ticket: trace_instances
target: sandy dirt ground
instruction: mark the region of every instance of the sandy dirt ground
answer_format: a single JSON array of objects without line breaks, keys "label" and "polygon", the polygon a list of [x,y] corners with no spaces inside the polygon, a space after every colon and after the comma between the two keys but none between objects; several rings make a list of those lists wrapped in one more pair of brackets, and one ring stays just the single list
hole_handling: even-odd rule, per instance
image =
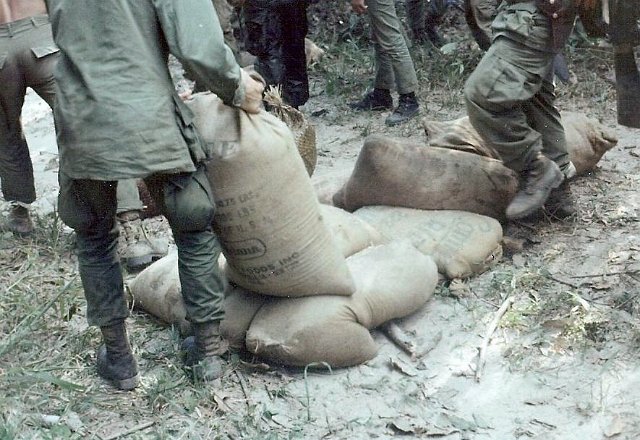
[{"label": "sandy dirt ground", "polygon": [[[411,334],[421,356],[411,358],[377,331],[373,333],[381,349],[374,360],[349,369],[301,371],[271,366],[265,370],[249,367],[222,380],[217,414],[229,420],[225,438],[253,438],[236,421],[259,406],[269,410],[261,419],[265,438],[346,439],[388,438],[405,434],[408,438],[589,440],[610,439],[630,440],[640,438],[640,224],[640,131],[616,126],[612,108],[604,111],[603,123],[616,129],[620,144],[604,156],[594,173],[575,179],[574,187],[580,214],[571,221],[506,224],[505,235],[522,240],[523,248],[509,251],[492,270],[454,286],[442,283],[434,297],[421,311],[397,323]],[[340,105],[315,96],[304,108],[317,128],[319,159],[315,180],[352,168],[366,133],[382,133],[420,141],[425,139],[418,120],[394,129],[384,128],[384,114],[336,116]],[[31,149],[39,197],[35,207],[42,215],[54,209],[57,186],[57,158],[51,113],[45,103],[29,91],[22,118]],[[491,338],[480,382],[474,379],[478,350],[485,337],[486,328],[507,295],[517,298]],[[137,340],[137,351],[150,353],[169,338],[169,330],[157,330],[149,340]],[[156,369],[151,356],[142,358],[143,392],[150,387]],[[107,415],[82,415],[85,426],[102,432]],[[444,119],[461,116],[438,109],[423,110],[423,116]],[[115,404],[112,416],[125,426],[134,423]],[[195,422],[191,438],[206,438]],[[174,416],[158,422],[169,425],[186,416]],[[153,438],[152,431],[140,431],[140,438]],[[115,402],[126,397],[114,393]]]}]

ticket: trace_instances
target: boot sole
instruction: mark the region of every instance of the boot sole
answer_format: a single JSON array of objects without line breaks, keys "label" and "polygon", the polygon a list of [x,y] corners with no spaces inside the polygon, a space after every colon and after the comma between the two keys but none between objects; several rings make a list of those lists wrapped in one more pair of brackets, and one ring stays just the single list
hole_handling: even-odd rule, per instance
[{"label": "boot sole", "polygon": [[552,190],[560,186],[562,183],[565,177],[561,170],[556,165],[552,170],[555,176],[553,182],[545,188],[545,195],[542,202],[539,206],[535,205],[524,211],[510,214],[507,207],[506,217],[510,220],[522,219],[532,215],[533,214],[543,207],[550,194]]}]

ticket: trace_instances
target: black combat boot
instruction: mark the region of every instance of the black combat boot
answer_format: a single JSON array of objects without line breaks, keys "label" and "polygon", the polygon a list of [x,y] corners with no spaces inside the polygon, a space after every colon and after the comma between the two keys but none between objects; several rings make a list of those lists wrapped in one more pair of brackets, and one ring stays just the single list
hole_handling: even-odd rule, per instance
[{"label": "black combat boot", "polygon": [[352,109],[362,111],[381,111],[393,108],[393,100],[390,91],[386,89],[380,89],[376,88],[365,94],[363,98],[359,101],[348,104]]},{"label": "black combat boot", "polygon": [[564,175],[556,163],[538,153],[525,170],[525,180],[521,188],[509,205],[506,210],[506,215],[508,219],[519,219],[527,217],[542,207],[552,190],[560,185],[564,179]]},{"label": "black combat boot", "polygon": [[185,366],[190,370],[194,382],[203,382],[212,381],[221,377],[224,372],[224,361],[220,356],[228,351],[228,343],[221,338],[219,331],[219,322],[212,322],[201,324],[192,324],[194,335],[187,338],[183,341],[181,348]]},{"label": "black combat boot", "polygon": [[34,225],[30,215],[28,205],[24,205],[20,203],[13,202],[11,206],[7,220],[0,228],[0,230],[10,231],[19,236],[27,236],[34,232]]},{"label": "black combat boot", "polygon": [[400,94],[399,101],[397,108],[387,118],[384,123],[389,126],[394,126],[404,122],[416,116],[419,112],[419,104],[414,92],[406,94]]},{"label": "black combat boot", "polygon": [[575,199],[571,190],[569,181],[565,178],[562,184],[557,188],[553,189],[543,207],[544,211],[549,217],[557,219],[565,219],[575,215],[577,211]]},{"label": "black combat boot", "polygon": [[123,390],[131,390],[137,387],[139,383],[138,367],[135,359],[133,356],[129,342],[125,324],[123,320],[121,323],[106,327],[101,327],[101,331],[103,336],[104,344],[99,347],[97,353],[97,372],[103,378],[113,383],[116,388]]}]

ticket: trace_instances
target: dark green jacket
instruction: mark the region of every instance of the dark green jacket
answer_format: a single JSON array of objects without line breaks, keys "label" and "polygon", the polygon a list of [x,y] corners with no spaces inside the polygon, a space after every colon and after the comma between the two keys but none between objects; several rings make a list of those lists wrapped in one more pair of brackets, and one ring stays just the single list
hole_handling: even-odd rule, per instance
[{"label": "dark green jacket", "polygon": [[239,104],[245,91],[239,86],[240,70],[230,49],[224,45],[222,31],[210,0],[47,0],[55,41],[62,51],[56,72],[57,92],[54,114],[59,146],[61,172],[76,179],[116,180],[141,177],[160,172],[183,172],[195,170],[194,163],[206,159],[207,151],[192,124],[192,115],[177,95],[167,65],[169,52],[187,66],[201,84],[214,92],[228,104]]},{"label": "dark green jacket", "polygon": [[576,9],[573,0],[503,0],[498,9],[498,14],[492,25],[494,39],[500,36],[517,41],[523,45],[538,50],[548,52],[559,52],[563,47],[574,26],[576,15]]}]

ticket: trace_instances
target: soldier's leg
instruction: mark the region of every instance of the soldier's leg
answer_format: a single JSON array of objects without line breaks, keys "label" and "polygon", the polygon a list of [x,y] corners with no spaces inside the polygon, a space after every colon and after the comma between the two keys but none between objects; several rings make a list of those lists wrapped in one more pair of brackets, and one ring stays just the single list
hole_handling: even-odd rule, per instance
[{"label": "soldier's leg", "polygon": [[220,244],[211,227],[214,211],[214,202],[210,186],[203,165],[195,173],[174,175],[155,175],[145,179],[149,191],[168,220],[171,227],[178,250],[178,267],[182,292],[188,319],[193,325],[195,338],[185,340],[183,347],[186,353],[185,362],[191,369],[195,380],[213,380],[222,374],[222,361],[219,357],[220,351],[224,345],[219,336],[218,326],[224,315],[223,297],[227,282],[219,269],[218,260],[221,250]]},{"label": "soldier's leg", "polygon": [[116,190],[117,182],[71,179],[61,171],[59,175],[60,190],[58,202],[58,209],[61,220],[76,231],[76,245],[80,275],[87,304],[87,320],[90,325],[100,326],[105,344],[98,349],[97,362],[98,375],[113,382],[115,386],[121,389],[131,389],[136,387],[139,381],[137,365],[131,351],[124,322],[129,313],[124,293],[123,277],[116,250],[118,237],[118,229],[116,223]]},{"label": "soldier's leg", "polygon": [[467,111],[470,121],[486,142],[496,150],[506,166],[523,175],[524,181],[520,190],[507,209],[507,218],[520,218],[528,216],[541,207],[548,197],[550,192],[562,182],[563,176],[556,164],[541,154],[542,148],[542,135],[530,126],[523,106],[530,102],[541,89],[543,80],[550,72],[553,54],[528,48],[505,38],[498,38],[493,43],[467,81],[464,92]]},{"label": "soldier's leg", "polygon": [[29,45],[32,49],[23,56],[22,60],[22,64],[25,68],[24,73],[27,86],[30,87],[53,109],[55,98],[55,83],[54,72],[59,56],[59,50],[54,43],[51,31],[51,25],[47,22],[40,23],[32,30],[28,32]]},{"label": "soldier's leg", "polygon": [[257,2],[252,1],[246,3],[242,10],[243,19],[245,26],[245,47],[248,52],[257,57],[254,66],[257,72],[261,74],[268,85],[275,85],[282,84],[284,73],[281,56],[280,33],[280,24],[275,12],[268,7]]},{"label": "soldier's leg", "polygon": [[282,62],[284,67],[283,90],[283,96],[286,102],[296,108],[301,105],[305,104],[309,97],[309,86],[306,61],[305,44],[305,38],[308,31],[307,12],[308,0],[302,0],[289,3],[283,7],[278,8],[278,14],[280,21],[281,48]]},{"label": "soldier's leg", "polygon": [[524,107],[529,125],[542,135],[542,153],[547,157],[556,163],[563,172],[570,177],[575,173],[575,169],[571,172],[571,165],[566,143],[565,131],[561,119],[560,113],[555,105],[555,89],[554,84],[547,80],[543,80],[541,88],[531,101],[527,102]]},{"label": "soldier's leg", "polygon": [[8,53],[0,68],[0,131],[0,177],[2,193],[6,201],[15,201],[30,205],[36,198],[32,163],[26,139],[21,124],[21,113],[27,86],[25,77],[20,66],[16,51],[22,49],[15,46],[13,40],[8,37],[0,37],[0,53]]},{"label": "soldier's leg", "polygon": [[573,215],[577,212],[575,200],[570,187],[569,181],[576,173],[575,166],[571,163],[567,149],[565,131],[561,121],[560,113],[554,104],[555,100],[554,86],[552,82],[544,80],[541,89],[524,108],[531,126],[542,134],[542,154],[556,163],[564,175],[564,182],[557,188],[552,190],[544,206],[545,212],[552,218],[566,218]]}]

